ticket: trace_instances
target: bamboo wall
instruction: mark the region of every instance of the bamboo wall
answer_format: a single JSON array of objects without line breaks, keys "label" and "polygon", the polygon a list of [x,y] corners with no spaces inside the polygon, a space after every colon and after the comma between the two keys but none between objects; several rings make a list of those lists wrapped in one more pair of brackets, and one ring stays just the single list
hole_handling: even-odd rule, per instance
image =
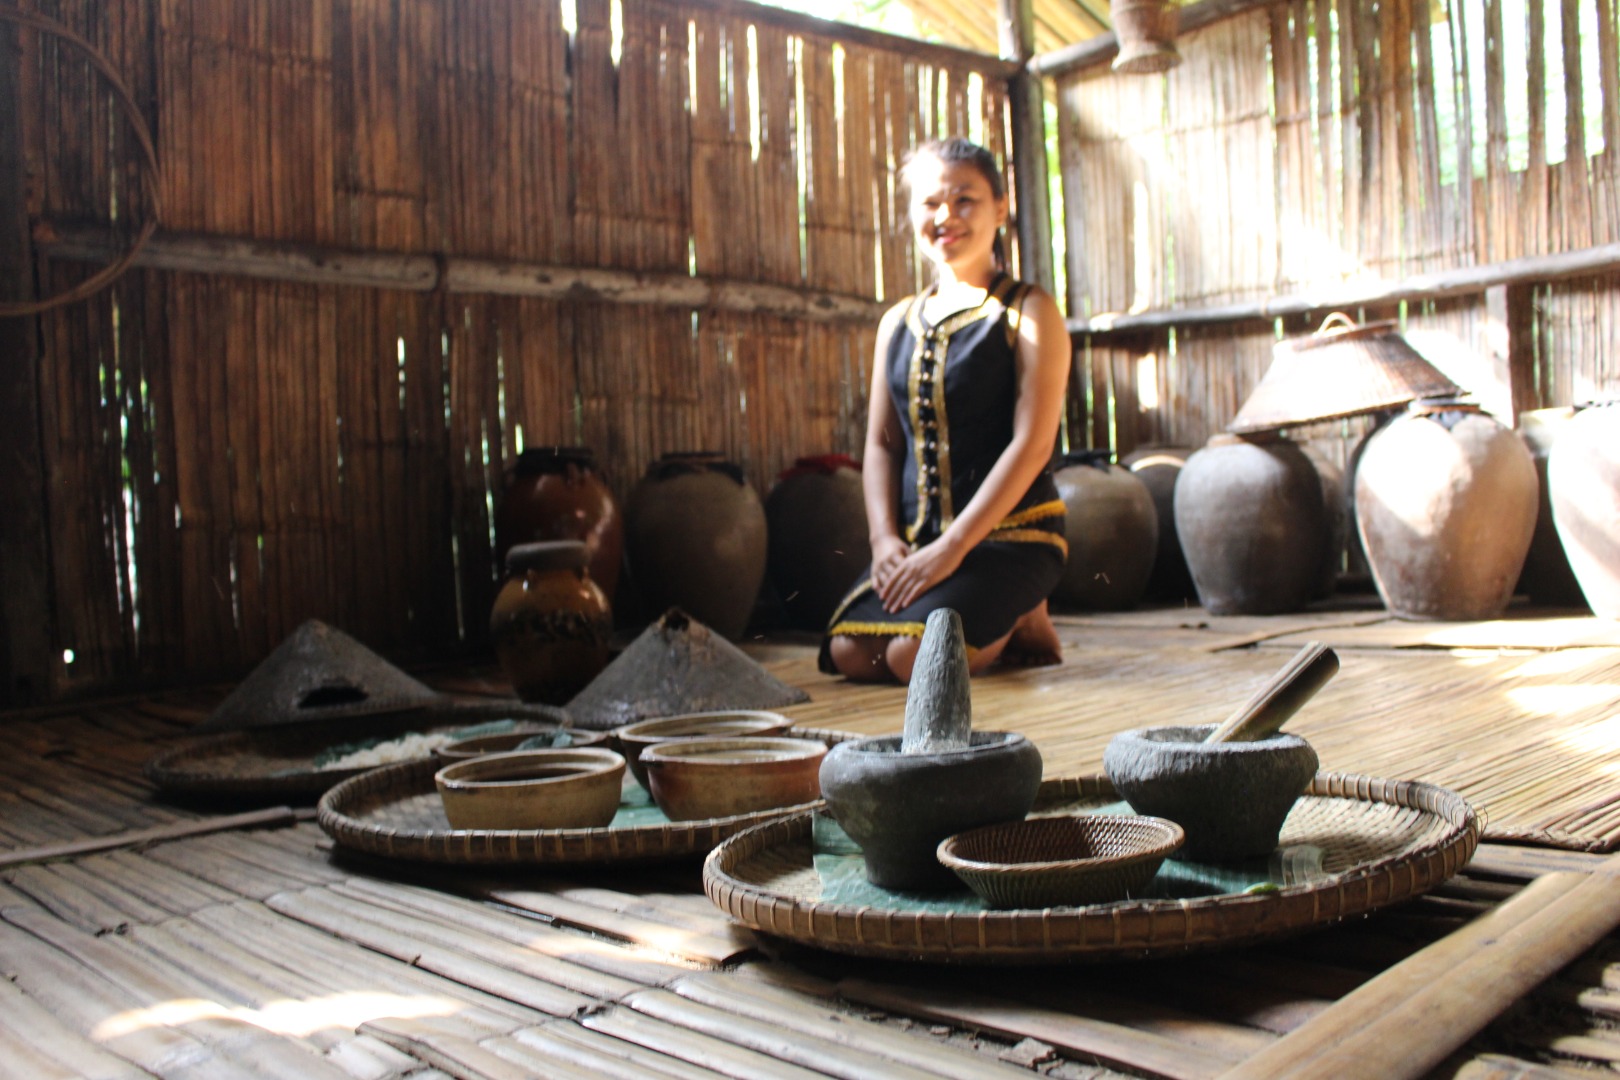
[{"label": "bamboo wall", "polygon": [[[495,587],[490,518],[504,469],[522,445],[587,444],[622,498],[650,461],[667,450],[718,449],[741,462],[760,491],[798,455],[860,449],[873,324],[670,307],[321,285],[144,269],[90,300],[38,319],[49,590],[49,676],[30,691],[36,699],[149,682],[233,677],[250,668],[306,618],[323,618],[398,661],[426,659],[478,641]],[[1003,88],[969,64],[784,28],[738,4],[639,0],[617,9],[606,0],[93,0],[26,3],[101,47],[129,82],[158,143],[165,231],[338,249],[709,276],[891,300],[914,290],[920,269],[896,215],[889,168],[905,149],[928,136],[972,132],[1000,153],[1007,143]],[[130,138],[96,73],[58,40],[23,30],[19,42],[30,216],[38,223],[106,222],[113,234],[143,215]],[[86,266],[40,258],[40,293],[53,293],[88,274]]]},{"label": "bamboo wall", "polygon": [[[1102,71],[1071,74],[1058,82],[1059,146],[1066,203],[1070,316],[1238,304],[1278,296],[1331,294],[1335,289],[1620,242],[1620,41],[1615,0],[1295,0],[1258,9],[1182,37],[1183,63],[1163,77],[1117,77]],[[1518,410],[1620,396],[1620,273],[1525,286],[1494,309],[1487,295],[1351,312],[1362,319],[1402,318],[1414,343],[1509,423]],[[1100,334],[1087,342],[1081,378],[1093,400],[1115,404],[1095,411],[1084,434],[1093,444],[1127,451],[1139,444],[1197,446],[1230,420],[1268,366],[1275,338],[1313,331],[1326,309],[1308,318],[1180,327],[1131,339]],[[1343,451],[1363,430],[1358,422],[1306,432]],[[1151,354],[1154,408],[1140,408],[1139,358]]]}]

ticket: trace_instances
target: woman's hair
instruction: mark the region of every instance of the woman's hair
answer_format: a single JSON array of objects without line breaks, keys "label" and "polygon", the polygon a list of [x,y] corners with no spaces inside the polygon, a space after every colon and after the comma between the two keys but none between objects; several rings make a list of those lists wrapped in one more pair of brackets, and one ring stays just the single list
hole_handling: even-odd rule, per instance
[{"label": "woman's hair", "polygon": [[[1001,200],[1007,194],[1004,176],[994,156],[988,149],[964,138],[953,137],[928,141],[915,147],[905,155],[899,169],[901,186],[909,198],[912,168],[919,158],[931,157],[947,165],[966,164],[978,171],[988,183],[994,197]],[[994,266],[999,270],[1007,271],[1008,265],[1005,241],[999,230],[993,245]]]}]

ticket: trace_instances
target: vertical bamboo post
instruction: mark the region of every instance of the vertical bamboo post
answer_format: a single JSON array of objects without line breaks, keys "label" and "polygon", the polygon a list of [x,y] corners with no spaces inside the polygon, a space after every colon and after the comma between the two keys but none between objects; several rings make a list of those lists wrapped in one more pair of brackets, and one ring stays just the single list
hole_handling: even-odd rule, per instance
[{"label": "vertical bamboo post", "polygon": [[1028,63],[1034,52],[1034,21],[1032,0],[998,0],[1001,57],[1016,61],[1021,67],[1009,80],[1008,95],[1013,127],[1012,148],[1017,215],[1018,252],[1020,277],[1036,283],[1049,292],[1055,291],[1052,251],[1042,88],[1040,77],[1028,68]]},{"label": "vertical bamboo post", "polygon": [[[48,566],[44,510],[44,485],[38,389],[37,318],[25,316],[0,319],[0,506],[6,507],[6,528],[0,531],[0,707],[21,705],[51,696],[50,615],[46,582]],[[13,23],[0,22],[0,301],[23,302],[35,300],[22,141],[22,34]]]}]

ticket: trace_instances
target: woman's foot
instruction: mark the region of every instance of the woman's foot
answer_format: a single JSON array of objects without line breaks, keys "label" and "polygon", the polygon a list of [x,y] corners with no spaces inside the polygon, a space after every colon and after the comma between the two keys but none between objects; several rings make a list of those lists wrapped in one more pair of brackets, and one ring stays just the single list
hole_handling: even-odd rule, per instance
[{"label": "woman's foot", "polygon": [[1001,662],[1009,666],[1033,667],[1059,665],[1062,661],[1062,648],[1060,639],[1049,615],[1047,601],[1042,601],[1038,606],[1021,617],[1015,625],[1001,655]]}]

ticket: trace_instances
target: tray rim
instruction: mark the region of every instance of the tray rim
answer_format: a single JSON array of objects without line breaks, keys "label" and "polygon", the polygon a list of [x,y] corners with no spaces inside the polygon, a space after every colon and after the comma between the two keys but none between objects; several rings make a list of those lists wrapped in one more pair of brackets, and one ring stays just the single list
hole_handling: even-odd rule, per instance
[{"label": "tray rim", "polygon": [[367,772],[372,766],[332,770],[303,769],[275,774],[243,775],[183,769],[176,766],[196,761],[223,760],[244,750],[315,747],[323,749],[351,740],[358,734],[383,735],[464,726],[492,714],[532,713],[517,718],[540,725],[567,726],[567,713],[559,707],[494,698],[447,699],[406,709],[357,716],[342,724],[324,724],[304,730],[281,728],[251,729],[186,737],[183,742],[156,753],[143,764],[142,773],[162,794],[190,798],[213,798],[238,801],[276,799],[313,801],[334,785]]},{"label": "tray rim", "polygon": [[[1322,771],[1310,783],[1306,795],[1394,805],[1443,819],[1450,827],[1445,834],[1401,855],[1376,859],[1322,881],[1282,887],[1262,893],[1228,893],[1206,898],[1131,900],[1082,907],[990,910],[971,913],[908,912],[801,900],[735,879],[727,872],[741,861],[771,847],[799,840],[809,831],[812,811],[806,810],[749,828],[718,845],[705,860],[702,877],[705,895],[731,918],[757,932],[837,953],[878,958],[952,963],[1029,964],[1141,959],[1250,944],[1315,929],[1423,894],[1459,871],[1474,854],[1482,835],[1481,815],[1459,793],[1424,781],[1392,780]],[[1039,798],[1115,796],[1104,775],[1044,780]]]},{"label": "tray rim", "polygon": [[[624,827],[524,830],[403,830],[364,824],[346,812],[359,799],[371,799],[377,790],[399,789],[392,802],[419,797],[433,790],[432,776],[439,764],[430,760],[392,764],[367,771],[327,789],[317,804],[317,822],[338,846],[357,852],[390,859],[446,865],[538,867],[587,863],[627,863],[706,855],[720,842],[744,829],[824,805],[819,801],[724,817]],[[846,732],[794,726],[787,735],[837,742],[859,737]]]}]

